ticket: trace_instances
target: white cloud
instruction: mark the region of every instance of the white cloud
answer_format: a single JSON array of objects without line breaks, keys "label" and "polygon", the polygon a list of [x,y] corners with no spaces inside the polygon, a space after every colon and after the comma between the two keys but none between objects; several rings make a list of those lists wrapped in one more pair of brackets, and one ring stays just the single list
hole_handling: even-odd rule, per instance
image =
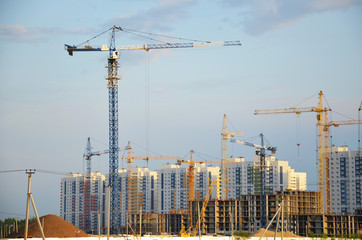
[{"label": "white cloud", "polygon": [[355,0],[321,0],[317,1],[312,1],[310,4],[311,8],[315,10],[321,10],[321,11],[334,9],[345,8],[346,8],[359,3]]},{"label": "white cloud", "polygon": [[260,0],[250,1],[228,0],[221,1],[225,6],[239,9],[239,23],[243,28],[245,32],[251,35],[258,35],[272,30],[286,27],[294,24],[306,16],[320,12],[330,11],[348,8],[355,5],[361,4],[361,2],[356,0],[305,0],[301,1],[297,0]]},{"label": "white cloud", "polygon": [[40,41],[46,39],[55,35],[64,34],[87,34],[93,31],[86,28],[78,29],[66,30],[59,28],[54,27],[54,28],[39,27],[33,28],[28,28],[23,25],[0,25],[0,40],[6,41],[23,42],[27,42]]},{"label": "white cloud", "polygon": [[30,41],[39,39],[40,37],[39,33],[36,33],[36,31],[29,31],[25,26],[21,25],[0,25],[0,38],[1,40],[20,41]]},{"label": "white cloud", "polygon": [[166,89],[162,88],[156,88],[152,90],[153,92],[157,93],[164,94],[168,92]]},{"label": "white cloud", "polygon": [[187,17],[188,9],[189,7],[194,5],[197,1],[195,0],[159,0],[155,5],[155,6],[144,11],[138,12],[130,16],[125,16],[120,12],[120,16],[112,19],[109,25],[119,25],[126,28],[130,28],[140,30],[144,29],[161,32],[165,32],[169,31],[173,27],[169,27],[174,23],[183,20]]}]

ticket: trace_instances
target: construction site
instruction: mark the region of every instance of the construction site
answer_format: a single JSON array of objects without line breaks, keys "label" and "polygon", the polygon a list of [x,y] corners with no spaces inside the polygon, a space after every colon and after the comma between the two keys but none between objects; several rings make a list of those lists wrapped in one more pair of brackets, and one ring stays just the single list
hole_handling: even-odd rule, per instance
[{"label": "construction site", "polygon": [[[72,203],[65,197],[65,192],[70,190],[70,183],[63,182],[61,200],[61,217],[79,225],[87,233],[108,231],[112,234],[171,234],[187,237],[199,234],[212,235],[232,235],[237,231],[244,231],[251,234],[262,228],[273,229],[280,232],[289,231],[300,236],[319,235],[326,234],[331,236],[361,234],[362,220],[359,211],[361,207],[360,185],[360,150],[354,151],[344,150],[350,166],[355,166],[359,173],[354,175],[355,185],[351,186],[357,195],[344,204],[352,207],[338,207],[331,199],[336,189],[331,189],[331,164],[340,152],[333,149],[330,143],[330,128],[345,125],[361,124],[361,120],[329,121],[328,114],[331,109],[323,104],[323,92],[319,91],[317,104],[313,107],[255,110],[255,115],[290,113],[299,115],[308,112],[315,113],[317,118],[316,126],[318,191],[306,191],[306,176],[301,173],[285,175],[280,161],[272,157],[278,148],[264,145],[264,135],[260,134],[260,145],[235,139],[246,135],[240,132],[229,132],[226,114],[224,116],[221,134],[222,138],[222,159],[218,161],[194,161],[191,149],[189,159],[182,159],[178,156],[132,156],[132,149],[130,141],[123,150],[127,151],[127,169],[118,169],[118,98],[118,67],[119,52],[125,50],[141,50],[225,46],[238,46],[241,42],[235,41],[213,43],[133,45],[115,48],[115,33],[124,29],[115,26],[108,30],[112,32],[110,46],[94,47],[87,43],[84,47],[64,45],[70,56],[77,52],[109,51],[108,66],[109,112],[109,151],[91,153],[90,140],[87,146],[87,172],[80,179],[84,195],[82,208],[69,214],[66,210],[65,203]],[[90,196],[92,181],[91,156],[109,153],[109,173],[98,183],[97,192],[103,192],[98,198]],[[256,160],[248,163],[241,159],[228,158],[227,147],[229,142],[256,148]],[[155,159],[173,160],[178,162],[154,171],[132,167],[133,160],[143,160],[147,161]],[[205,166],[210,163],[220,165],[215,168]],[[181,163],[186,163],[187,167],[180,167]],[[77,191],[73,182],[73,194]],[[341,198],[347,198],[346,190]],[[283,176],[285,180],[288,184],[283,184]],[[98,210],[94,205],[98,201]],[[75,218],[82,219],[79,223]]]},{"label": "construction site", "polygon": [[[232,237],[239,231],[262,238],[267,230],[290,237],[303,237],[320,236],[339,237],[362,236],[362,167],[361,148],[350,150],[346,146],[340,147],[333,146],[330,142],[330,128],[342,125],[360,125],[362,120],[330,121],[328,113],[332,110],[323,103],[323,92],[319,91],[316,105],[310,107],[255,110],[255,115],[289,113],[294,114],[313,113],[316,117],[316,145],[317,191],[307,191],[307,177],[305,172],[295,172],[288,162],[276,158],[277,147],[267,145],[263,134],[258,134],[258,143],[243,141],[244,133],[229,131],[227,115],[223,116],[221,135],[222,139],[222,156],[220,160],[194,160],[192,149],[187,157],[155,155],[139,156],[133,155],[132,144],[121,147],[118,141],[118,87],[120,78],[118,74],[120,52],[128,50],[155,50],[160,49],[229,46],[240,46],[240,41],[159,44],[115,46],[116,32],[124,30],[120,27],[114,26],[107,31],[112,34],[110,44],[97,47],[86,41],[84,45],[65,45],[66,50],[71,57],[74,53],[109,52],[107,67],[108,71],[107,82],[109,97],[109,149],[94,152],[88,137],[84,159],[87,170],[83,173],[70,173],[61,178],[60,195],[60,210],[59,217],[84,231],[85,236],[142,236],[159,235],[164,236],[216,238]],[[228,144],[238,144],[255,149],[254,161],[246,161],[243,157],[237,158],[228,156]],[[92,157],[109,154],[109,170],[107,174],[92,171]],[[146,167],[133,167],[134,161],[151,161],[156,159],[168,161],[160,168],[151,170]],[[42,223],[37,215],[41,234],[35,237],[51,237],[43,232],[47,224]],[[29,189],[27,205],[27,219],[31,197],[30,192],[30,179],[32,172],[29,172]],[[126,168],[119,168],[121,158],[127,162]],[[17,235],[12,237],[27,237],[28,225],[23,236]],[[118,157],[121,151],[127,152],[123,158]],[[331,170],[338,165],[338,170]]]}]

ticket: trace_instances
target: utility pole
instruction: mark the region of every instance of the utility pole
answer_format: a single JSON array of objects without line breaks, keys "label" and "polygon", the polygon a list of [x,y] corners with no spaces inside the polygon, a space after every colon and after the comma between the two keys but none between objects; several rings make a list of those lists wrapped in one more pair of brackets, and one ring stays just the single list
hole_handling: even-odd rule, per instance
[{"label": "utility pole", "polygon": [[142,205],[140,208],[140,238],[141,238],[142,224]]},{"label": "utility pole", "polygon": [[26,174],[28,174],[28,186],[27,197],[26,214],[25,227],[24,240],[27,240],[28,229],[29,211],[29,201],[31,200],[34,212],[36,216],[38,225],[42,236],[42,239],[45,240],[45,238],[42,226],[40,222],[40,221],[35,204],[30,190],[31,190],[31,175],[34,174],[35,174],[35,169],[28,169],[27,171],[26,169]]},{"label": "utility pole", "polygon": [[107,186],[108,190],[108,197],[107,212],[107,240],[109,240],[110,228],[110,208],[111,198],[110,200],[111,194],[110,192],[111,188],[110,190],[110,185]]},{"label": "utility pole", "polygon": [[234,226],[233,219],[234,221],[233,216],[233,206],[230,206],[230,210],[231,220],[231,232],[232,240],[234,239]]},{"label": "utility pole", "polygon": [[100,240],[100,236],[101,232],[100,231],[100,204],[98,204],[98,209],[97,213],[98,221],[98,236],[99,240]]},{"label": "utility pole", "polygon": [[278,209],[271,220],[266,228],[259,239],[259,240],[263,240],[262,239],[264,235],[271,225],[276,217],[277,215],[278,217],[275,230],[274,236],[274,240],[276,240],[276,236],[279,225],[280,217],[282,214],[279,213],[283,210],[282,209],[284,201],[283,195],[282,197],[281,204],[277,205],[280,207]]},{"label": "utility pole", "polygon": [[35,173],[34,169],[33,171],[29,170],[29,172],[27,169],[26,173],[28,174],[28,187],[27,196],[26,211],[25,228],[24,236],[24,240],[27,240],[28,228],[29,212],[29,205],[30,197],[29,199],[31,184],[31,174]]},{"label": "utility pole", "polygon": [[282,199],[281,212],[282,217],[281,215],[282,220],[281,225],[281,240],[283,240],[284,223],[284,210],[283,212],[284,206],[284,196]]},{"label": "utility pole", "polygon": [[128,220],[128,212],[126,215],[126,228],[127,240],[128,238],[128,227],[129,229]]},{"label": "utility pole", "polygon": [[[199,240],[201,240],[201,219],[199,222]],[[198,217],[200,220],[200,211],[199,202],[197,202],[198,210]]]}]

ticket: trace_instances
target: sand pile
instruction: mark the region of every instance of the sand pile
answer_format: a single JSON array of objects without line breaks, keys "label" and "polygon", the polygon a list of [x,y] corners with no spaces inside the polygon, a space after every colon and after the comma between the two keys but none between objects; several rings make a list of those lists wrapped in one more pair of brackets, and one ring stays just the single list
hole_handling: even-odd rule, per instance
[{"label": "sand pile", "polygon": [[[41,216],[40,221],[43,226],[43,229],[45,237],[55,237],[59,238],[76,237],[89,237],[85,232],[59,217],[55,215],[46,215],[42,217]],[[30,223],[28,227],[28,238],[41,238],[41,233],[38,226],[37,221],[33,221],[35,222]],[[9,236],[9,238],[24,238],[25,226],[24,228],[19,229],[19,233],[14,233]]]},{"label": "sand pile", "polygon": [[[253,234],[252,233],[252,237],[261,237],[263,233],[266,230],[263,228],[261,228]],[[288,231],[287,232],[283,232],[283,237],[299,237],[301,236],[295,235],[295,234]],[[267,230],[264,235],[264,237],[274,237],[274,233],[276,232]],[[281,237],[281,232],[277,232],[277,237]]]}]

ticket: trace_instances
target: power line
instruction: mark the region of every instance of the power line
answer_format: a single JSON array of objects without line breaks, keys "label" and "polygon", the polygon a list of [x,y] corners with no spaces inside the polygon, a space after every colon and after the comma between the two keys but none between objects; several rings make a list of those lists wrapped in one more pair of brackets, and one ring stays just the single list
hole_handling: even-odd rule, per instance
[{"label": "power line", "polygon": [[67,172],[62,172],[50,170],[40,169],[20,169],[16,170],[8,170],[0,171],[0,173],[6,173],[21,172],[25,172],[29,171],[45,173],[59,175],[65,175],[69,173]]},{"label": "power line", "polygon": [[34,169],[38,172],[39,172],[51,174],[60,175],[65,175],[69,173],[67,172],[61,172],[49,170],[39,169]]},{"label": "power line", "polygon": [[0,171],[0,173],[7,173],[16,172],[25,171],[28,169],[20,169],[16,170],[10,170]]},{"label": "power line", "polygon": [[20,216],[24,217],[25,215],[24,214],[12,213],[4,212],[0,211],[0,214],[13,215]]}]

